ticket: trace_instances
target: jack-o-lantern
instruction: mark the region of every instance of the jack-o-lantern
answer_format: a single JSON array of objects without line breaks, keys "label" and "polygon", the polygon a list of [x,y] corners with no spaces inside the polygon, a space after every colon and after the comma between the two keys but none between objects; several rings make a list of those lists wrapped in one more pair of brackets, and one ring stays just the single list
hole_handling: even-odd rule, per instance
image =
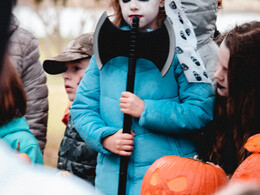
[{"label": "jack-o-lantern", "polygon": [[141,190],[141,195],[169,195],[173,194],[176,195],[209,195],[213,193],[228,182],[228,179],[225,173],[220,167],[215,165],[211,163],[205,163],[195,159],[176,156],[171,155],[169,156],[165,156],[155,161],[147,171],[143,179]]},{"label": "jack-o-lantern", "polygon": [[253,153],[242,162],[238,167],[234,173],[231,179],[231,181],[238,181],[236,180],[242,181],[246,181],[253,180],[259,184],[260,186],[260,153],[259,155],[260,149],[260,134],[257,134],[249,138],[244,146],[244,148]]}]

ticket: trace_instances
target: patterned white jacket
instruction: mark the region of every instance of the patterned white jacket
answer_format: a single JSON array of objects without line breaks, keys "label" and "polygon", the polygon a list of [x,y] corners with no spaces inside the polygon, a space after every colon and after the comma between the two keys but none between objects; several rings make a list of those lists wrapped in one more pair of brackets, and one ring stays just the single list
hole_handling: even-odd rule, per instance
[{"label": "patterned white jacket", "polygon": [[218,58],[217,54],[219,49],[215,43],[213,39],[216,28],[216,24],[218,7],[218,0],[181,0],[183,10],[184,10],[188,18],[191,22],[193,26],[197,39],[198,43],[197,45],[199,53],[205,65],[208,74],[213,83],[215,82],[214,75],[216,69]]}]

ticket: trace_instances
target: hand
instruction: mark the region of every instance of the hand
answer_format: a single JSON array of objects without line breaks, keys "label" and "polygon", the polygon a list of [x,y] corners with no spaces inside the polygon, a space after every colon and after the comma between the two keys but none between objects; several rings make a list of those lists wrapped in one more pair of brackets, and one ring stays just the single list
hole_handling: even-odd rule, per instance
[{"label": "hand", "polygon": [[121,107],[120,111],[126,114],[128,114],[136,118],[140,118],[141,115],[144,111],[144,101],[138,97],[134,94],[130,92],[122,92],[120,100],[120,107]]},{"label": "hand", "polygon": [[119,131],[114,134],[107,137],[103,139],[102,144],[104,148],[116,154],[123,156],[131,156],[134,144],[134,139],[135,133],[131,130],[130,134],[126,133],[123,133],[123,129],[120,129]]}]

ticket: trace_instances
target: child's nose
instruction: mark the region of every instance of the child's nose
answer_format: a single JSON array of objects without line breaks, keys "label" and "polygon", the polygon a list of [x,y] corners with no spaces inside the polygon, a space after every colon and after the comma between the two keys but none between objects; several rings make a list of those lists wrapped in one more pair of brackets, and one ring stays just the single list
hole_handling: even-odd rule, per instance
[{"label": "child's nose", "polygon": [[64,72],[63,75],[64,81],[66,79],[70,79],[71,77],[69,73],[68,72]]},{"label": "child's nose", "polygon": [[139,9],[139,4],[138,0],[131,0],[130,3],[130,8],[131,10],[135,10]]},{"label": "child's nose", "polygon": [[221,68],[217,68],[217,69],[214,75],[214,78],[218,80],[222,80],[223,79],[222,72]]}]

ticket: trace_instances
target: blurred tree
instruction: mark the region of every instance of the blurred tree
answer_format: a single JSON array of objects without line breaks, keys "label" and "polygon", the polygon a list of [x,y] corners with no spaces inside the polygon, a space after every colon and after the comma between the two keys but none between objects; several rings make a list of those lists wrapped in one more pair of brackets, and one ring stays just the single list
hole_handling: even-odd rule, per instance
[{"label": "blurred tree", "polygon": [[[42,3],[44,1],[42,0],[34,0],[36,4]],[[66,5],[67,1],[68,0],[62,0],[62,4],[65,5]],[[56,3],[60,0],[51,0],[55,3],[53,4],[58,4]]]},{"label": "blurred tree", "polygon": [[[60,14],[62,9],[66,6],[67,0],[51,0],[48,2],[44,0],[34,0],[35,4],[34,9],[36,13],[41,20],[44,26],[46,36],[45,38],[44,45],[43,45],[46,57],[56,55],[55,52],[60,53],[64,47],[64,41],[61,35],[60,28]],[[53,50],[49,49],[51,48],[56,48]],[[48,13],[49,11],[49,14],[45,14]]]},{"label": "blurred tree", "polygon": [[19,5],[19,1],[30,5],[30,6],[35,12],[43,24],[46,37],[45,36],[44,41],[41,42],[41,46],[44,51],[44,58],[50,57],[56,55],[62,51],[67,43],[74,37],[62,37],[61,30],[61,15],[64,8],[71,7],[77,8],[84,9],[89,12],[87,17],[84,11],[84,16],[80,19],[79,23],[80,23],[78,32],[79,34],[83,33],[84,28],[90,20],[97,22],[99,16],[92,9],[99,8],[104,8],[104,0],[45,0],[39,0],[23,1],[17,0]]}]

